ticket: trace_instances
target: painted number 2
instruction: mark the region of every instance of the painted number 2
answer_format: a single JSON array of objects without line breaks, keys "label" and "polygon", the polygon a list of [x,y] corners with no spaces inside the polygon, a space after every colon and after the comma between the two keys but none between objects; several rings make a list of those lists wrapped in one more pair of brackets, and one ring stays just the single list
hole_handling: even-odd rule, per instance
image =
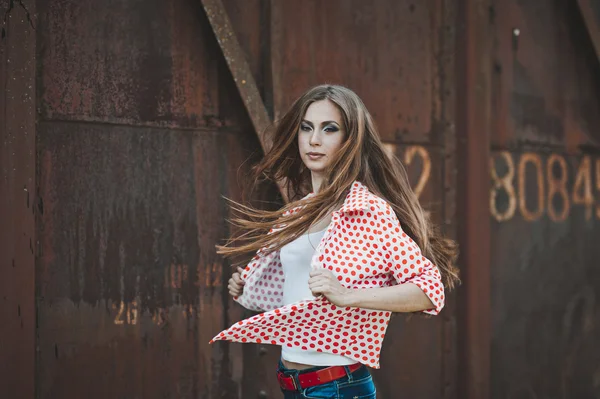
[{"label": "painted number 2", "polygon": [[[403,163],[408,169],[417,157],[421,158],[422,166],[421,172],[416,182],[416,186],[411,184],[417,197],[420,198],[429,180],[431,173],[431,160],[429,152],[422,146],[415,145],[406,147],[402,159]],[[386,143],[384,146],[389,157],[395,156],[396,148],[396,144]]]}]

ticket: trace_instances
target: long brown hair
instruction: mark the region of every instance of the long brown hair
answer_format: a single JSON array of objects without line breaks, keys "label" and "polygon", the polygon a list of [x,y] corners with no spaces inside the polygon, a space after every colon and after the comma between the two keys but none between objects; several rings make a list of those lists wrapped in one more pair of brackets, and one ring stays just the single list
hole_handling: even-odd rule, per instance
[{"label": "long brown hair", "polygon": [[[296,100],[289,110],[275,126],[273,132],[273,145],[261,162],[253,168],[254,180],[286,181],[289,198],[295,199],[279,210],[265,211],[231,201],[233,210],[240,215],[231,222],[240,228],[239,233],[229,239],[226,245],[217,247],[218,253],[227,256],[253,256],[259,249],[267,248],[266,253],[275,251],[304,233],[314,222],[322,219],[337,204],[341,204],[353,182],[357,180],[364,184],[370,191],[386,200],[390,204],[398,218],[404,231],[419,245],[424,255],[439,268],[445,287],[451,288],[459,281],[457,269],[454,264],[458,251],[455,242],[443,237],[427,218],[410,185],[405,169],[396,157],[390,158],[385,151],[372,118],[362,101],[353,91],[339,85],[320,85],[309,90]],[[310,104],[322,100],[329,100],[338,107],[343,117],[343,126],[346,136],[343,144],[325,173],[325,178],[318,193],[305,199],[296,199],[310,191],[310,172],[300,158],[297,136],[301,122]],[[275,226],[285,226],[285,229],[277,229],[271,234],[266,234]],[[297,211],[285,214],[289,210],[298,207]]]}]

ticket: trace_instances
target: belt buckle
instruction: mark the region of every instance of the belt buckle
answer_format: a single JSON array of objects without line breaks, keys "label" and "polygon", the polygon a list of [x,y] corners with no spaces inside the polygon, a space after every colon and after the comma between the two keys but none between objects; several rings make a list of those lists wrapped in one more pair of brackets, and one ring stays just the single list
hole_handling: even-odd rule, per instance
[{"label": "belt buckle", "polygon": [[278,372],[278,379],[280,386],[284,387],[283,380],[285,378],[291,378],[293,386],[295,391],[300,391],[298,383],[297,384],[296,380],[293,375],[287,376],[283,373],[282,372]]},{"label": "belt buckle", "polygon": [[299,391],[301,390],[299,386],[299,383],[297,383],[296,378],[295,379],[293,375],[289,377],[293,378],[292,379],[293,384],[295,391]]}]

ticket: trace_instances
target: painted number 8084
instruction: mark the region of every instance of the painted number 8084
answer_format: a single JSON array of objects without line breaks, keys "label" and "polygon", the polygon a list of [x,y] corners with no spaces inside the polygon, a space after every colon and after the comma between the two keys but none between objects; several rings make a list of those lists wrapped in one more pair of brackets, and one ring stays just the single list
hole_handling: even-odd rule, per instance
[{"label": "painted number 8084", "polygon": [[[568,164],[564,156],[556,154],[550,154],[544,163],[539,153],[522,153],[516,163],[512,154],[506,151],[501,151],[492,157],[490,167],[492,184],[490,196],[490,210],[493,217],[501,223],[511,219],[518,210],[525,221],[534,221],[540,219],[545,213],[553,222],[561,222],[567,219],[571,211],[572,206],[583,206],[586,221],[591,220],[594,216],[600,219],[600,205],[595,204],[594,191],[600,194],[600,159],[593,160],[590,156],[585,156],[579,160],[574,180],[570,179]],[[498,199],[501,195],[507,196],[507,203],[501,207]],[[535,176],[535,181],[527,181],[527,170]],[[533,199],[526,197],[535,192]],[[532,185],[537,188],[532,190]]]}]

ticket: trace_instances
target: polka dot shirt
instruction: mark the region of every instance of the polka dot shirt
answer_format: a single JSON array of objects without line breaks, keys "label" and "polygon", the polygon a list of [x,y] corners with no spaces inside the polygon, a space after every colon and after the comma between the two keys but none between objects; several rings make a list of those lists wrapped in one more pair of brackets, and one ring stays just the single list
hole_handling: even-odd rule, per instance
[{"label": "polka dot shirt", "polygon": [[[264,256],[265,250],[260,250],[243,272],[241,278],[246,282],[242,296],[234,299],[248,309],[265,312],[236,323],[228,329],[221,332],[209,342],[223,340],[246,343],[263,343],[313,350],[346,356],[374,368],[379,368],[380,350],[392,312],[348,307],[339,307],[332,304],[323,296],[282,306],[283,273],[278,250]],[[379,287],[408,283],[416,284],[430,299],[435,307],[423,312],[435,315],[444,307],[444,289],[438,269],[423,255],[414,241],[404,233],[394,212],[387,202],[373,194],[362,183],[355,181],[340,210],[333,213],[331,222],[312,259],[312,268],[325,268],[331,271],[345,287],[356,289]]]}]

